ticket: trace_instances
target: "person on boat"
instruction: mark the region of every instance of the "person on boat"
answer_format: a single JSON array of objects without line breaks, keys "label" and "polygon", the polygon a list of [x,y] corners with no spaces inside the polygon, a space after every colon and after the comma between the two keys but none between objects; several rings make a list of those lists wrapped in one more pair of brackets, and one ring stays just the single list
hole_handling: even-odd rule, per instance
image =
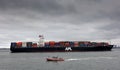
[{"label": "person on boat", "polygon": [[51,58],[58,58],[58,56],[54,56]]}]

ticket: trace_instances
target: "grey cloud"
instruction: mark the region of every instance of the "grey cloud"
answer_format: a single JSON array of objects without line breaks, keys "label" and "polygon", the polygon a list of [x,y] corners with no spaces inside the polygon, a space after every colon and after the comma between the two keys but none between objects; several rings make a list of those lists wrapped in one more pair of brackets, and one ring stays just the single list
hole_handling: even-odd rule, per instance
[{"label": "grey cloud", "polygon": [[[56,15],[62,13],[60,14],[64,14],[65,12],[69,13],[67,12],[72,11],[72,8],[74,11],[74,7],[70,5],[65,8],[64,5],[65,4],[61,5],[62,4],[58,3],[60,1],[54,0],[34,0],[36,1],[30,0],[20,0],[22,1],[16,0],[10,0],[12,1],[8,0],[7,1],[5,0],[4,0],[0,2],[1,4],[0,3],[1,6],[0,7],[3,9],[21,9],[19,8],[23,9],[21,8],[26,9],[32,10],[35,11],[33,10],[39,11],[43,13],[49,13],[55,15],[52,13],[56,13]],[[61,2],[63,3],[65,2]]]},{"label": "grey cloud", "polygon": [[[9,11],[8,9],[19,10],[19,11],[24,10],[26,10],[38,12],[37,14],[41,13],[44,14],[44,18],[47,14],[47,16],[51,16],[51,18],[57,17],[58,18],[62,16],[63,16],[67,17],[65,19],[66,22],[68,20],[70,22],[74,22],[74,23],[78,21],[79,22],[78,20],[85,22],[90,22],[101,19],[107,18],[111,19],[109,18],[117,18],[117,17],[119,13],[117,14],[115,13],[119,11],[118,10],[113,8],[115,8],[118,7],[119,9],[119,4],[118,6],[119,1],[114,1],[110,0],[110,2],[102,0],[74,0],[60,0],[62,1],[56,0],[34,0],[36,1],[30,0],[20,0],[22,1],[16,0],[1,0],[0,5],[1,5],[0,7],[5,9]],[[19,12],[15,14],[17,14],[21,12],[16,11],[12,13]],[[114,5],[112,5],[112,2],[114,2]],[[30,18],[30,16],[30,15],[32,13],[28,14]],[[27,14],[28,13],[22,12],[23,13]],[[33,14],[32,16],[34,16]],[[116,3],[118,4],[115,4]],[[111,15],[112,14],[114,15]],[[74,18],[71,18],[72,17]]]},{"label": "grey cloud", "polygon": [[2,43],[14,41],[21,40],[32,40],[36,39],[36,36],[40,34],[44,34],[46,38],[46,39],[50,40],[54,39],[52,40],[104,40],[120,38],[119,33],[120,35],[119,29],[120,29],[119,25],[120,13],[119,6],[120,8],[120,1],[118,0],[73,0],[0,0],[0,38],[3,40],[0,40],[0,42],[3,41]]},{"label": "grey cloud", "polygon": [[97,28],[99,33],[103,34],[103,36],[101,36],[105,39],[118,39],[120,36],[119,37],[120,33],[120,24],[117,22],[112,22],[114,21],[111,22],[108,24],[101,27],[99,27]]}]

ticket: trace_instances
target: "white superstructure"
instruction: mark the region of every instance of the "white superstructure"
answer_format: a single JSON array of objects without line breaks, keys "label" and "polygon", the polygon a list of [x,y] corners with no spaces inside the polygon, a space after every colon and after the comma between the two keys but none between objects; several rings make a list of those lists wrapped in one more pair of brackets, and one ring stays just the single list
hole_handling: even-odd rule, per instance
[{"label": "white superstructure", "polygon": [[39,40],[38,44],[39,42],[39,47],[44,47],[44,36],[43,35],[39,35]]}]

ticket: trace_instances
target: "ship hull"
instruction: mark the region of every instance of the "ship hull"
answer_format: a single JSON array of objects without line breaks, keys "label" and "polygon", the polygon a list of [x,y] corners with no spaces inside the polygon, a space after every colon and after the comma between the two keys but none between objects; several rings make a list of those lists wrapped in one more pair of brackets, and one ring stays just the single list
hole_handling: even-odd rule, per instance
[{"label": "ship hull", "polygon": [[13,47],[11,46],[10,48],[11,52],[76,52],[89,51],[111,51],[111,50],[113,47],[113,45],[108,45],[110,46],[102,46],[88,47],[35,47],[37,48],[33,47],[35,48],[31,47]]}]

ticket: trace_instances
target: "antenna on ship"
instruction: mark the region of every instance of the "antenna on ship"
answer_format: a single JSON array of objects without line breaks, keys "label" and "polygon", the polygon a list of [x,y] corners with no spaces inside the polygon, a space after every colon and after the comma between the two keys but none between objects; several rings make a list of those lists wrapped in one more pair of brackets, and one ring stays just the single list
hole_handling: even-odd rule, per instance
[{"label": "antenna on ship", "polygon": [[44,45],[44,36],[43,35],[39,35],[39,40],[38,44],[39,42],[39,47],[43,47]]}]

